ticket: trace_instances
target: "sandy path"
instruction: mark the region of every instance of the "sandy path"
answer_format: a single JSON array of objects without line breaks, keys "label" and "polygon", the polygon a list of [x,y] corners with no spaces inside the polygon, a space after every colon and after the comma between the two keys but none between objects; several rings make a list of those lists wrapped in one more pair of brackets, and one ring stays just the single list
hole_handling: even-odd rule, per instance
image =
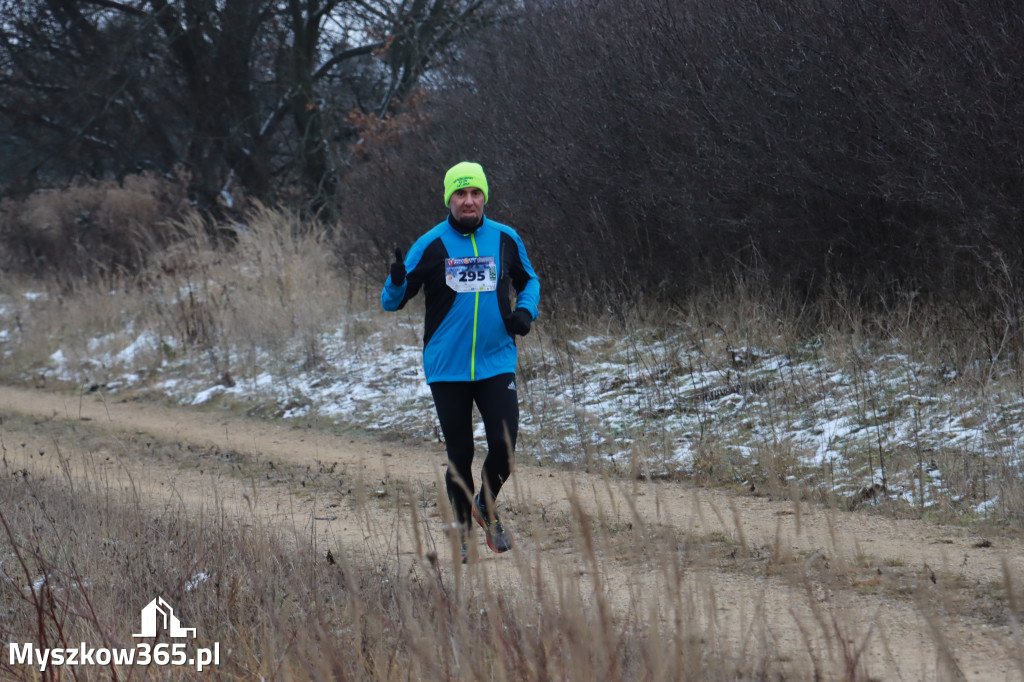
[{"label": "sandy path", "polygon": [[[859,644],[867,637],[866,668],[877,679],[931,680],[936,679],[1005,680],[1024,679],[1016,653],[1021,650],[1019,635],[1008,626],[967,615],[925,617],[913,599],[873,593],[841,580],[824,583],[829,594],[810,596],[791,571],[766,570],[764,566],[869,566],[883,579],[891,567],[901,567],[904,575],[918,573],[927,604],[929,589],[1002,584],[1008,569],[1020,585],[1024,576],[1024,542],[1000,538],[986,542],[966,529],[857,513],[837,512],[672,483],[609,481],[594,476],[520,465],[510,484],[508,503],[540,509],[553,526],[519,533],[517,551],[499,556],[485,551],[471,570],[488,572],[492,582],[513,589],[540,564],[551,580],[574,580],[585,586],[599,576],[618,612],[643,613],[643,605],[671,577],[644,570],[637,558],[600,550],[596,567],[571,543],[552,542],[545,534],[572,518],[572,499],[595,519],[674,541],[683,553],[690,538],[713,536],[727,537],[741,557],[772,556],[774,562],[731,563],[693,557],[683,578],[691,596],[690,615],[694,629],[739,651],[783,652],[777,668],[799,677],[812,667],[808,649],[827,662],[828,641],[812,627],[810,646],[804,635],[815,614],[841,622],[846,637]],[[336,464],[339,476],[373,482],[402,481],[438,482],[445,457],[437,444],[409,447],[202,412],[90,395],[81,397],[0,386],[0,413],[30,415],[108,428],[113,432],[146,433],[160,440],[240,452],[265,461],[315,466]],[[397,556],[415,560],[416,542],[394,511],[381,509],[362,519],[348,508],[237,479],[213,476],[186,462],[142,462],[111,453],[78,453],[73,443],[60,443],[70,477],[103,470],[107,485],[132,485],[144,494],[170,499],[189,508],[213,507],[214,501],[241,514],[253,510],[305,537],[312,533],[323,546],[384,554],[383,544],[398,545]],[[28,443],[4,426],[4,456],[18,465],[56,471],[57,458],[36,455],[52,443]],[[946,639],[956,661],[940,661],[936,638]],[[429,537],[439,541],[441,522],[437,517],[424,521]]]}]

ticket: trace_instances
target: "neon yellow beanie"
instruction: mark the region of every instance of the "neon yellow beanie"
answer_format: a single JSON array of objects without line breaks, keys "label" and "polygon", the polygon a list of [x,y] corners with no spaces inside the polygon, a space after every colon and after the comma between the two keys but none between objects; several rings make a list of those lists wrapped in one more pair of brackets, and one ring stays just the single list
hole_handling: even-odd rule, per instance
[{"label": "neon yellow beanie", "polygon": [[483,191],[485,203],[488,199],[488,187],[487,180],[481,165],[471,162],[460,162],[448,170],[444,179],[444,192],[445,206],[449,204],[451,196],[456,190],[468,187],[475,187]]}]

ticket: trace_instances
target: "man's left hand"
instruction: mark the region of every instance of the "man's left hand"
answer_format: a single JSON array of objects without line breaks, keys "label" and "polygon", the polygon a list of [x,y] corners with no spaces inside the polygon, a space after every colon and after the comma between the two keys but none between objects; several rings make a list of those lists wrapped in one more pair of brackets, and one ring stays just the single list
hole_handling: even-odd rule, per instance
[{"label": "man's left hand", "polygon": [[508,334],[526,336],[530,331],[533,319],[531,313],[524,308],[518,308],[508,316],[504,321]]}]

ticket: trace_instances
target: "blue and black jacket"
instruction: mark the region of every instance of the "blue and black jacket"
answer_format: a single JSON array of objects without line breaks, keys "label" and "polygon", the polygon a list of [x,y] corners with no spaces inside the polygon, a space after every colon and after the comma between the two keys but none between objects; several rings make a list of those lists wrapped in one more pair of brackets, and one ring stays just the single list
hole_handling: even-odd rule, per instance
[{"label": "blue and black jacket", "polygon": [[[384,309],[392,311],[400,309],[423,288],[425,297],[424,347],[423,358],[427,383],[442,381],[474,381],[516,371],[517,352],[513,337],[506,329],[504,321],[511,311],[509,285],[517,292],[516,307],[526,309],[535,320],[538,315],[540,286],[521,239],[512,228],[484,217],[482,223],[469,234],[463,234],[450,217],[415,241],[405,258],[407,276],[404,284],[395,286],[389,276],[383,288],[381,302]],[[446,282],[446,267],[450,275],[452,262],[470,258],[493,258],[497,287],[491,291],[457,292]]]}]

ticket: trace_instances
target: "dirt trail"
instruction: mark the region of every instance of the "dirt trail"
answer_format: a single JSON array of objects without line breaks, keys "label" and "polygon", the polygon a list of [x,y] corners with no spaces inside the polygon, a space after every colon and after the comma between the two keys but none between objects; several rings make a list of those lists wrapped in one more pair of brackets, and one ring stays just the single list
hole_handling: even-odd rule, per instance
[{"label": "dirt trail", "polygon": [[[990,622],[965,610],[926,617],[907,592],[873,590],[873,581],[891,580],[889,573],[918,579],[914,591],[940,600],[945,593],[1002,585],[1008,570],[1020,586],[1024,571],[1024,541],[1000,538],[987,541],[962,528],[833,511],[703,489],[680,483],[611,481],[594,476],[519,465],[503,504],[541,509],[551,524],[570,523],[573,498],[586,512],[606,522],[649,531],[652,538],[675,537],[682,552],[691,538],[720,537],[731,545],[740,562],[694,557],[684,578],[693,596],[693,626],[707,637],[747,651],[758,646],[782,652],[780,668],[798,677],[811,669],[810,649],[820,656],[828,643],[813,632],[808,646],[805,624],[814,622],[814,609],[825,609],[844,624],[845,636],[858,643],[868,635],[867,668],[878,679],[930,680],[935,679],[1005,680],[1022,679],[1020,634],[1003,622]],[[445,457],[437,444],[407,447],[191,410],[89,395],[82,397],[0,386],[0,414],[22,414],[109,429],[113,433],[145,433],[163,441],[244,453],[261,461],[314,466],[335,464],[338,475],[372,482],[398,480],[420,483],[439,480]],[[73,443],[61,442],[65,476],[80,479],[102,470],[107,485],[133,485],[139,492],[195,509],[212,507],[213,500],[241,514],[253,510],[307,538],[311,532],[326,546],[383,553],[382,544],[398,544],[399,555],[416,556],[416,540],[395,521],[395,512],[368,506],[363,517],[347,508],[236,478],[209,475],[187,461],[195,453],[182,448],[179,461],[139,461],[115,452],[80,452]],[[595,577],[595,567],[568,543],[552,541],[549,527],[520,530],[516,552],[498,556],[485,551],[469,570],[488,571],[492,580],[514,590],[534,566],[542,566],[553,579],[587,583]],[[642,595],[656,594],[664,577],[642,569],[638,561],[603,550],[598,554],[596,571],[619,613],[636,609]],[[56,471],[58,458],[37,455],[54,444],[29,441],[6,424],[0,427],[4,457],[18,467]],[[838,572],[852,577],[825,582],[824,594],[809,596],[803,586],[772,566],[862,568]],[[440,518],[424,521],[429,535],[440,546]],[[942,660],[935,639],[946,639],[955,661]]]}]

